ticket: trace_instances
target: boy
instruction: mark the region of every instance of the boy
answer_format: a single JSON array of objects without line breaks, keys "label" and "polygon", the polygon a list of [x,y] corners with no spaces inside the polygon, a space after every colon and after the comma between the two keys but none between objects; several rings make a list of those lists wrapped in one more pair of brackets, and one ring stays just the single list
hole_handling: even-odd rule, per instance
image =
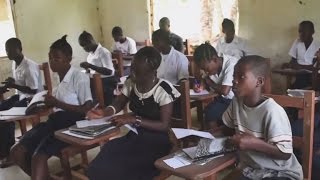
[{"label": "boy", "polygon": [[183,41],[181,37],[175,34],[170,31],[170,20],[166,17],[164,17],[160,19],[159,24],[160,29],[165,30],[163,31],[169,32],[170,45],[171,45],[178,51],[182,53],[184,53],[184,48]]},{"label": "boy", "polygon": [[167,80],[173,84],[178,84],[178,82],[185,79],[189,79],[188,64],[188,60],[185,55],[180,52],[176,50],[170,45],[169,32],[160,29],[153,32],[152,37],[152,42],[154,46],[161,54],[162,59],[161,62],[160,66],[157,71],[157,74],[158,78],[162,78],[166,80]]},{"label": "boy", "polygon": [[47,121],[40,123],[24,134],[19,142],[11,150],[11,156],[15,162],[26,174],[30,175],[32,180],[40,180],[47,179],[49,176],[47,161],[52,155],[59,155],[62,149],[69,145],[54,137],[54,132],[60,129],[67,128],[73,125],[78,121],[84,119],[86,112],[92,108],[92,100],[89,77],[72,67],[70,63],[72,59],[72,49],[70,45],[66,40],[66,35],[56,41],[50,46],[49,57],[50,69],[58,74],[60,81],[52,96],[47,94],[44,101],[47,107],[52,107],[54,112],[50,114]]},{"label": "boy", "polygon": [[[35,94],[43,89],[40,72],[38,64],[31,60],[25,57],[22,52],[22,45],[20,40],[16,38],[12,38],[7,41],[5,45],[8,59],[13,61],[12,66],[13,77],[14,78],[10,77],[4,82],[4,86],[0,88],[1,89],[1,93],[5,93],[8,88],[16,89],[18,93],[5,100],[0,103],[0,110],[7,110],[13,107],[26,107],[34,94]],[[15,126],[15,122],[0,122],[0,158],[2,161],[0,167],[5,167],[9,165],[8,157],[11,147],[15,142],[14,132]]]},{"label": "boy", "polygon": [[234,23],[229,19],[225,18],[222,23],[222,32],[224,33],[224,37],[221,37],[218,41],[216,48],[217,51],[219,56],[226,55],[232,56],[238,59],[239,59],[244,56],[249,55],[250,53],[249,49],[245,40],[235,35],[235,30]]},{"label": "boy", "polygon": [[[85,69],[90,71],[91,70],[90,74],[95,74],[93,73],[97,72],[103,75],[100,77],[102,78],[103,84],[105,104],[107,105],[111,104],[111,103],[113,99],[113,92],[117,85],[117,81],[114,75],[115,70],[112,61],[112,57],[110,51],[102,46],[96,42],[91,34],[85,31],[83,31],[83,32],[79,37],[78,41],[79,41],[80,46],[82,46],[85,51],[89,53],[87,57],[87,61],[80,64],[81,67]],[[94,93],[92,85],[91,87],[92,93]]]},{"label": "boy", "polygon": [[219,57],[215,49],[209,43],[205,43],[196,48],[194,55],[194,59],[196,64],[203,70],[204,70],[207,75],[204,79],[207,88],[212,90],[220,96],[215,98],[213,102],[208,105],[205,110],[205,120],[207,125],[211,129],[213,129],[221,125],[222,125],[222,115],[229,105],[234,95],[231,89],[232,85],[234,66],[238,60],[231,56],[224,55],[223,57]]},{"label": "boy", "polygon": [[[289,52],[289,54],[292,58],[290,62],[283,65],[283,68],[304,69],[314,70],[313,69],[315,53],[319,50],[320,46],[320,42],[312,38],[315,31],[314,28],[314,24],[310,21],[302,21],[299,25],[299,38],[295,40]],[[296,76],[296,79],[291,88],[295,89],[299,89],[311,86],[311,74],[306,74],[308,75],[302,75]]]},{"label": "boy", "polygon": [[271,179],[275,180],[290,179],[303,179],[303,174],[301,166],[293,153],[291,128],[289,120],[284,109],[271,98],[262,96],[262,88],[269,71],[267,60],[259,56],[247,56],[240,59],[235,68],[234,72],[233,89],[235,96],[227,110],[223,115],[223,121],[225,125],[223,129],[224,134],[233,135],[230,139],[230,143],[239,149],[240,161],[237,169],[241,171],[240,179],[250,179],[254,180],[259,179]]},{"label": "boy", "polygon": [[[125,55],[133,55],[137,52],[136,43],[132,38],[124,36],[123,33],[122,28],[117,26],[112,29],[112,35],[115,42],[112,48],[112,51],[115,52],[119,52]],[[128,59],[124,58],[123,67],[124,65],[124,75],[128,75],[130,74],[130,70],[131,62],[132,59]]]}]

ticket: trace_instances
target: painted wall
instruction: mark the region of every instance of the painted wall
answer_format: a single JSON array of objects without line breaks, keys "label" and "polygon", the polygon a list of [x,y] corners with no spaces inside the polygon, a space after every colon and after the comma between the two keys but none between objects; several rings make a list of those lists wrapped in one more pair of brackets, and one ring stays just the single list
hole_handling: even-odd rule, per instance
[{"label": "painted wall", "polygon": [[[101,39],[100,27],[98,17],[97,4],[97,0],[27,0],[29,1],[21,0],[17,0],[14,6],[17,37],[22,40],[24,54],[28,57],[40,63],[43,62],[48,61],[48,54],[50,45],[65,34],[68,35],[67,40],[71,45],[73,49],[73,59],[72,64],[78,65],[82,61],[86,60],[87,53],[78,45],[78,37],[83,30],[90,32],[99,40]],[[11,75],[11,62],[6,60],[5,58],[2,58],[0,68],[0,81]]]},{"label": "painted wall", "polygon": [[[320,40],[320,34],[319,30],[320,26],[320,17],[318,11],[320,4],[320,0],[301,0],[301,4],[296,0],[239,0],[239,35],[249,40],[252,47],[255,47],[256,52],[262,56],[271,58],[271,62],[273,66],[278,66],[284,62],[288,62],[290,58],[288,52],[293,42],[298,37],[298,24],[304,20],[311,20],[315,25],[315,32],[314,38]],[[284,89],[285,81],[280,75],[273,75],[273,89],[275,92],[279,92]]]},{"label": "painted wall", "polygon": [[99,13],[101,26],[103,35],[103,43],[109,50],[113,43],[113,41],[111,33],[114,26],[118,26],[122,27],[125,35],[132,38],[137,41],[143,41],[149,38],[149,0],[129,0],[131,1],[125,0],[98,0]]}]

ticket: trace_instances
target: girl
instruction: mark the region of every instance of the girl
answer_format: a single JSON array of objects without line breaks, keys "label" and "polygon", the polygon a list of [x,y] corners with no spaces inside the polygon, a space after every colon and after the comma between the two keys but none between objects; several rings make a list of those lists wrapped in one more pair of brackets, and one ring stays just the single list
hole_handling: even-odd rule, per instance
[{"label": "girl", "polygon": [[92,100],[89,81],[89,77],[72,67],[71,67],[70,63],[72,59],[72,48],[66,40],[66,35],[51,45],[49,55],[49,61],[52,71],[58,73],[60,79],[60,83],[54,91],[54,96],[47,95],[45,98],[45,105],[53,108],[54,113],[50,114],[48,120],[39,124],[25,134],[21,139],[11,150],[12,157],[16,163],[18,165],[34,180],[41,180],[49,178],[47,161],[51,156],[59,154],[62,149],[69,145],[54,138],[54,132],[56,131],[74,125],[77,120],[84,119],[86,113],[92,106]]},{"label": "girl", "polygon": [[112,122],[119,126],[127,124],[137,127],[138,135],[131,131],[125,136],[107,143],[90,165],[88,172],[89,178],[95,180],[115,179],[146,180],[150,180],[159,173],[153,164],[155,160],[169,153],[171,147],[168,136],[168,129],[173,109],[173,101],[180,96],[179,92],[168,82],[162,79],[158,79],[156,73],[161,61],[161,57],[158,51],[152,47],[144,47],[137,52],[132,63],[132,69],[131,78],[126,81],[121,95],[116,98],[113,104],[105,109],[96,110],[92,110],[86,115],[91,119],[114,115],[123,109],[128,102],[131,104],[129,106],[132,113],[116,116],[112,118]]}]

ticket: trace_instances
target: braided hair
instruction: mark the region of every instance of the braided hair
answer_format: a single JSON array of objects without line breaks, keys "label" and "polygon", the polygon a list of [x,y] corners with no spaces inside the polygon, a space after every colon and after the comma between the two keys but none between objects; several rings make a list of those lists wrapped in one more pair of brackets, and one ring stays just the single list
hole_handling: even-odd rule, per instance
[{"label": "braided hair", "polygon": [[72,56],[72,52],[73,54],[72,48],[69,43],[68,43],[66,39],[67,35],[64,35],[64,36],[56,41],[50,46],[50,50],[58,50],[62,52],[66,55],[66,56],[71,58]]},{"label": "braided hair", "polygon": [[93,34],[91,34],[86,31],[84,31],[80,34],[79,39],[80,40],[81,40],[85,42],[86,42],[90,41],[94,39],[92,35]]},{"label": "braided hair", "polygon": [[217,52],[213,46],[208,42],[204,42],[206,43],[202,44],[196,48],[193,55],[195,63],[199,65],[204,61],[211,61],[214,57],[218,57]]},{"label": "braided hair", "polygon": [[157,70],[161,63],[161,56],[159,52],[153,47],[149,47],[147,46],[142,48],[135,54],[134,59],[144,60],[150,69],[151,70]]}]

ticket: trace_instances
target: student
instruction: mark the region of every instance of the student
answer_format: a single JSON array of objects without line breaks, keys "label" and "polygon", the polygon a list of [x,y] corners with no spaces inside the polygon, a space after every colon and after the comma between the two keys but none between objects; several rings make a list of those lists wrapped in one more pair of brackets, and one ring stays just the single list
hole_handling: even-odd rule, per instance
[{"label": "student", "polygon": [[[128,37],[123,35],[123,32],[121,28],[117,26],[112,29],[112,35],[115,42],[112,48],[112,51],[117,52],[119,52],[125,55],[125,56],[134,54],[137,52],[136,43],[132,38]],[[123,65],[124,67],[124,75],[129,75],[130,73],[131,59],[129,60],[124,59]]]},{"label": "student", "polygon": [[207,74],[204,79],[206,87],[218,94],[220,95],[214,99],[205,109],[205,120],[210,129],[215,128],[222,125],[222,115],[229,105],[234,95],[232,89],[231,91],[233,78],[234,66],[238,60],[233,57],[225,55],[223,57],[219,57],[215,49],[207,42],[201,45],[195,49],[194,56],[194,60],[197,65]]},{"label": "student", "polygon": [[178,51],[182,53],[184,53],[184,50],[183,39],[179,36],[175,34],[170,31],[170,20],[166,17],[164,17],[160,19],[159,24],[160,29],[165,30],[163,31],[169,32],[170,45],[171,45]]},{"label": "student", "polygon": [[[262,95],[262,89],[269,72],[269,67],[266,59],[259,56],[247,56],[240,59],[236,65],[234,72],[233,89],[235,96],[230,105],[223,115],[223,121],[225,125],[222,129],[223,134],[233,136],[228,140],[231,144],[240,150],[239,155],[240,161],[236,170],[230,175],[234,175],[238,171],[237,179],[246,180],[266,179],[279,180],[303,180],[303,175],[302,168],[298,161],[293,153],[291,128],[289,120],[284,109],[271,98],[266,97]],[[231,179],[230,177],[225,179]]]},{"label": "student", "polygon": [[169,36],[169,32],[160,29],[153,32],[152,37],[152,42],[155,48],[158,49],[161,54],[162,59],[161,62],[160,66],[158,69],[157,74],[158,78],[162,78],[167,80],[173,84],[178,84],[178,82],[184,79],[188,79],[189,77],[188,66],[188,60],[185,55],[178,51],[173,48],[170,44]]},{"label": "student", "polygon": [[218,53],[218,56],[227,55],[232,56],[238,59],[242,58],[241,57],[249,55],[251,53],[245,40],[235,35],[235,30],[234,23],[229,19],[225,18],[222,23],[222,31],[225,35],[219,39],[217,44],[216,49]]},{"label": "student", "polygon": [[[5,45],[7,54],[9,60],[13,61],[12,66],[13,77],[14,78],[10,77],[4,82],[4,86],[0,87],[1,93],[5,93],[8,88],[15,89],[17,90],[17,94],[12,96],[9,98],[0,102],[0,111],[7,110],[13,107],[26,107],[34,94],[42,90],[43,89],[40,72],[38,64],[31,60],[25,57],[22,52],[22,45],[20,40],[16,38],[12,38],[7,41]],[[0,160],[1,158],[0,166],[1,168],[9,166],[11,164],[8,158],[11,146],[15,143],[15,138],[14,134],[15,124],[14,122],[5,122],[1,121],[0,124]]]},{"label": "student", "polygon": [[[105,48],[100,45],[102,44],[97,44],[93,37],[89,32],[83,31],[83,32],[79,37],[79,44],[83,47],[85,51],[89,53],[88,57],[87,58],[87,62],[83,62],[79,65],[83,68],[90,71],[90,74],[94,74],[96,72],[102,74],[103,87],[104,91],[104,96],[105,104],[107,105],[111,104],[114,96],[113,93],[116,88],[117,84],[117,80],[114,75],[115,70],[112,62],[112,58],[111,54],[108,49]],[[93,86],[91,85],[92,95],[94,91]]]},{"label": "student", "polygon": [[168,130],[173,109],[173,101],[180,96],[179,92],[167,81],[157,78],[156,74],[161,62],[161,57],[158,51],[152,47],[144,47],[137,52],[132,63],[132,73],[130,78],[126,81],[121,95],[117,97],[112,105],[103,110],[92,110],[86,115],[91,119],[100,118],[106,116],[111,116],[121,111],[129,101],[129,107],[132,113],[115,116],[110,120],[118,126],[126,124],[133,125],[137,128],[138,135],[131,131],[123,137],[110,141],[103,146],[100,152],[90,165],[88,171],[89,179],[96,180],[114,179],[147,180],[152,179],[159,173],[154,164],[157,159],[169,153],[171,147],[168,135]]},{"label": "student", "polygon": [[49,55],[49,61],[51,70],[59,75],[60,82],[54,91],[53,96],[46,94],[45,101],[46,106],[53,107],[53,113],[49,115],[49,119],[45,122],[40,123],[25,134],[21,139],[11,150],[11,155],[17,165],[19,165],[29,176],[30,174],[32,180],[41,180],[49,178],[47,161],[51,156],[60,154],[61,149],[69,145],[54,138],[54,132],[60,129],[66,128],[75,124],[75,122],[84,118],[86,113],[92,106],[92,99],[89,84],[89,77],[76,69],[70,65],[72,58],[72,48],[66,40],[66,35],[56,41],[51,45]]},{"label": "student", "polygon": [[[316,53],[320,47],[320,42],[312,38],[315,31],[314,28],[314,24],[310,21],[302,21],[299,26],[299,38],[295,40],[289,52],[289,54],[292,58],[290,62],[283,65],[283,68],[304,69],[306,69],[313,70],[314,58]],[[304,88],[310,86],[311,86],[311,74],[309,75],[302,75],[296,76],[296,79],[291,88],[298,89]]]}]

